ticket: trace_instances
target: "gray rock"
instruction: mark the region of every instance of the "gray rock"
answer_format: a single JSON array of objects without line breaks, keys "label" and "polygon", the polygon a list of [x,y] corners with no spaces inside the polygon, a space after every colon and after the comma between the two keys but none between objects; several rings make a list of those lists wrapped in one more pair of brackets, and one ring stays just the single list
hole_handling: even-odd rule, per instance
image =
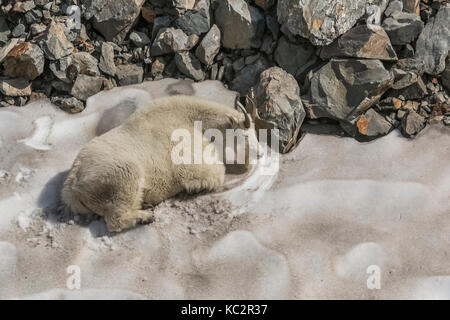
[{"label": "gray rock", "polygon": [[289,144],[295,137],[297,130],[302,124],[306,114],[300,96],[300,89],[294,77],[278,67],[272,67],[261,73],[258,84],[255,87],[255,103],[257,107],[259,118],[269,124],[269,126],[279,130],[279,141],[280,151],[283,152]]},{"label": "gray rock", "polygon": [[151,42],[150,38],[144,33],[142,32],[134,31],[130,33],[129,38],[132,43],[136,46],[139,47],[143,47]]},{"label": "gray rock", "polygon": [[34,36],[44,32],[47,28],[45,24],[40,24],[35,23],[30,26],[31,33]]},{"label": "gray rock", "polygon": [[443,7],[438,12],[435,17],[433,17],[429,20],[419,37],[416,44],[416,58],[421,61],[423,61],[425,72],[432,75],[437,75],[443,72],[445,68],[445,61],[449,51],[450,35],[450,7]]},{"label": "gray rock", "polygon": [[389,3],[389,4],[384,12],[385,16],[388,17],[392,15],[393,13],[398,12],[402,12],[403,10],[403,2],[399,0],[391,0]]},{"label": "gray rock", "polygon": [[72,63],[77,67],[79,75],[80,74],[88,75],[92,76],[96,75],[100,75],[100,71],[98,68],[99,61],[87,52],[75,52],[77,53],[73,53],[72,57],[73,57]]},{"label": "gray rock", "polygon": [[95,76],[91,76],[80,74],[76,79],[71,91],[71,95],[80,100],[85,101],[91,96],[97,93],[102,89],[103,79],[102,77]]},{"label": "gray rock", "polygon": [[0,44],[3,44],[7,42],[10,34],[11,34],[11,32],[6,21],[6,17],[4,15],[0,15]]},{"label": "gray rock", "polygon": [[331,44],[322,48],[320,52],[320,57],[323,59],[351,57],[356,58],[376,59],[390,61],[397,61],[397,56],[391,44],[389,37],[381,26],[373,25],[360,25],[351,29],[336,40]]},{"label": "gray rock", "polygon": [[246,63],[245,65],[245,59],[246,58],[242,57],[238,59],[232,64],[232,65],[235,72],[237,72],[241,70],[245,67]]},{"label": "gray rock", "polygon": [[9,77],[19,77],[24,78],[29,80],[33,80],[43,73],[45,60],[43,51],[36,45],[28,42],[24,42],[19,44],[15,46],[10,50],[5,59],[4,66],[4,74]]},{"label": "gray rock", "polygon": [[199,60],[206,65],[211,65],[213,62],[215,57],[218,53],[220,49],[221,34],[219,28],[214,24],[211,29],[205,36],[200,43],[195,52],[196,55]]},{"label": "gray rock", "polygon": [[426,119],[414,111],[412,110],[407,110],[405,115],[402,117],[401,126],[401,131],[403,135],[409,138],[411,138],[415,136],[425,127],[426,123]]},{"label": "gray rock", "polygon": [[68,56],[67,56],[55,61],[51,61],[49,64],[49,68],[58,79],[66,83],[71,83],[72,79],[68,77],[67,69],[72,63],[72,55]]},{"label": "gray rock", "polygon": [[158,34],[161,29],[169,27],[172,21],[172,17],[168,16],[159,16],[161,17],[156,17],[154,20],[152,31],[152,39],[154,40]]},{"label": "gray rock", "polygon": [[50,99],[52,103],[58,106],[63,110],[70,113],[78,113],[84,110],[85,107],[83,102],[79,100],[74,97],[64,96],[54,96]]},{"label": "gray rock", "polygon": [[333,1],[313,0],[279,0],[277,7],[278,22],[282,25],[283,32],[288,32],[293,35],[299,35],[308,39],[315,45],[325,45],[329,44],[336,39],[339,35],[343,34],[352,28],[355,24],[365,13],[366,0],[337,0]]},{"label": "gray rock", "polygon": [[99,65],[100,70],[107,74],[111,76],[115,76],[116,72],[116,67],[114,61],[114,48],[112,44],[107,42],[103,42],[102,44],[101,51],[101,55]]},{"label": "gray rock", "polygon": [[159,32],[154,41],[152,45],[151,52],[151,56],[158,56],[166,54],[184,51],[188,51],[194,47],[198,41],[198,36],[194,35],[187,36],[182,30],[173,28],[162,28]]},{"label": "gray rock", "polygon": [[30,25],[31,24],[35,23],[40,22],[43,15],[41,10],[34,9],[29,11],[25,14],[26,23]]},{"label": "gray rock", "polygon": [[231,89],[239,92],[243,96],[247,94],[250,88],[258,82],[260,74],[265,70],[269,68],[270,66],[266,59],[262,57],[254,63],[250,65],[245,66],[242,70],[237,73],[231,83]]},{"label": "gray rock", "polygon": [[317,60],[315,53],[315,49],[310,43],[305,43],[302,45],[290,43],[285,37],[281,37],[275,50],[274,56],[275,60],[280,67],[291,74],[298,79],[303,78],[310,69],[316,64]]},{"label": "gray rock", "polygon": [[14,39],[14,38],[6,42],[6,44],[0,47],[0,64],[1,64],[8,54],[18,43],[18,40],[20,39]]},{"label": "gray rock", "polygon": [[391,132],[394,128],[393,123],[377,112],[372,109],[366,110],[366,112],[350,122],[344,121],[340,123],[341,127],[351,136],[357,140],[363,142],[370,141],[382,136],[386,135]]},{"label": "gray rock", "polygon": [[200,0],[196,5],[193,11],[189,11],[182,15],[177,18],[175,22],[176,27],[183,30],[187,35],[195,34],[200,35],[209,31],[211,26],[210,7],[209,0]]},{"label": "gray rock", "polygon": [[58,23],[52,22],[46,32],[45,38],[42,41],[40,45],[45,54],[46,58],[50,60],[57,60],[62,58],[72,53],[74,48],[71,42],[67,38],[65,34],[63,25]]},{"label": "gray rock", "polygon": [[204,80],[205,74],[201,67],[200,61],[190,52],[177,52],[175,55],[175,62],[178,69],[185,75],[195,80],[200,81]]},{"label": "gray rock", "polygon": [[307,101],[306,108],[309,118],[314,119],[323,117],[348,122],[357,118],[378,101],[381,96],[392,86],[394,79],[393,74],[385,69],[381,61],[377,60],[336,59],[332,60],[317,71],[312,77],[308,96],[304,98]]},{"label": "gray rock", "polygon": [[446,67],[443,72],[441,77],[442,83],[448,94],[450,94],[450,56],[448,56],[446,62]]},{"label": "gray rock", "polygon": [[183,10],[189,10],[193,9],[194,6],[196,1],[194,0],[172,0],[172,3],[173,7]]},{"label": "gray rock", "polygon": [[3,95],[13,97],[26,96],[30,96],[32,91],[31,88],[31,83],[27,80],[20,78],[10,79],[4,78],[0,78],[0,91]]},{"label": "gray rock", "polygon": [[26,29],[25,25],[21,24],[19,24],[15,26],[11,34],[13,38],[14,37],[17,38],[25,34],[25,29]]},{"label": "gray rock", "polygon": [[419,16],[415,14],[402,12],[393,12],[391,16],[385,19],[382,25],[389,37],[393,45],[403,45],[408,44],[415,40],[423,29],[424,25]]},{"label": "gray rock", "polygon": [[267,35],[264,35],[262,44],[260,50],[268,55],[271,55],[274,51],[276,46],[276,42],[274,41],[273,40],[271,36],[266,34]]},{"label": "gray rock", "polygon": [[124,40],[129,31],[134,25],[138,18],[142,6],[145,0],[87,0],[83,5],[85,18],[91,21],[93,27],[108,41],[112,41],[119,42]]},{"label": "gray rock", "polygon": [[118,80],[118,85],[123,86],[130,85],[140,83],[143,81],[143,75],[144,71],[142,67],[138,65],[134,64],[130,64],[132,65],[122,65],[116,66],[116,76]]},{"label": "gray rock", "polygon": [[258,9],[250,5],[244,0],[225,0],[219,1],[215,13],[216,24],[217,24],[222,33],[222,43],[225,48],[234,49],[242,49],[259,48],[261,45],[261,39],[264,33],[265,25],[265,18]]}]

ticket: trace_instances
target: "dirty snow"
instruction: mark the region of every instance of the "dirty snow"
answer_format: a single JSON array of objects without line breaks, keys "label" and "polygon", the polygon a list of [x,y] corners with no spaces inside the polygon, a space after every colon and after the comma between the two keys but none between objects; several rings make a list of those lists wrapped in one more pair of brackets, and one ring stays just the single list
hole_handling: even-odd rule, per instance
[{"label": "dirty snow", "polygon": [[[86,110],[76,115],[65,114],[46,101],[38,101],[21,108],[0,108],[0,298],[25,299],[143,299],[224,298],[279,299],[340,298],[367,299],[371,298],[450,299],[450,163],[450,129],[439,126],[429,126],[414,140],[407,140],[396,132],[370,143],[359,143],[350,138],[307,135],[292,153],[282,156],[279,170],[272,175],[263,175],[266,158],[248,174],[228,176],[223,191],[196,196],[179,196],[155,207],[155,222],[118,234],[109,234],[100,217],[72,215],[59,201],[59,190],[71,163],[82,146],[92,138],[118,125],[130,114],[153,98],[178,93],[200,95],[232,106],[236,95],[214,81],[199,83],[166,79],[161,81],[105,91],[89,99]],[[69,266],[79,266],[81,274],[81,290],[71,290],[66,286]],[[380,289],[369,289],[367,269],[370,265],[380,269]]]}]

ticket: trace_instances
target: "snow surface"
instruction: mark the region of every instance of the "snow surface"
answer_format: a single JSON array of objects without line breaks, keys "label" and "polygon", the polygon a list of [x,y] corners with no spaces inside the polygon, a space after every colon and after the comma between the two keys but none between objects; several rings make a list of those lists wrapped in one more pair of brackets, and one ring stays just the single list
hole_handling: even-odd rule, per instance
[{"label": "snow surface", "polygon": [[[370,299],[375,298],[450,299],[450,129],[440,126],[429,126],[414,140],[405,139],[396,132],[370,143],[358,143],[352,139],[308,134],[291,154],[282,156],[279,170],[272,175],[263,175],[264,156],[250,173],[228,176],[223,191],[197,196],[180,196],[166,201],[155,208],[156,222],[118,234],[109,234],[103,221],[97,217],[74,216],[60,203],[59,192],[66,173],[80,148],[92,138],[118,125],[130,114],[153,98],[179,93],[203,96],[232,106],[237,94],[227,90],[217,81],[198,83],[166,79],[161,81],[105,91],[89,99],[86,110],[76,115],[66,114],[46,101],[38,101],[21,108],[2,108],[0,114],[0,298],[27,299],[142,299],[225,298],[280,299],[339,298]],[[79,266],[81,273],[81,290],[69,290],[66,286],[68,266]],[[373,290],[367,288],[367,268],[374,265],[380,269],[381,289]]]}]

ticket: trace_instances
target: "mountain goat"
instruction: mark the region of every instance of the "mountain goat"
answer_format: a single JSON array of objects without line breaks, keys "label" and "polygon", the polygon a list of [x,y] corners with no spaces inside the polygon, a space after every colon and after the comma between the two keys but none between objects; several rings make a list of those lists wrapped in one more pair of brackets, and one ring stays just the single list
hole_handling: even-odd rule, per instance
[{"label": "mountain goat", "polygon": [[[116,232],[133,227],[138,223],[146,222],[152,219],[152,212],[142,208],[152,206],[181,192],[195,193],[203,191],[211,191],[224,184],[225,172],[225,165],[221,163],[205,164],[175,164],[172,157],[172,150],[178,143],[171,138],[176,129],[184,129],[195,135],[194,121],[202,121],[201,133],[202,137],[207,129],[216,129],[223,133],[228,129],[242,129],[246,136],[246,144],[248,148],[250,143],[257,144],[253,122],[240,104],[242,112],[215,102],[192,96],[173,96],[152,101],[149,106],[135,112],[123,124],[92,140],[80,151],[73,164],[62,190],[62,198],[72,211],[78,213],[95,213],[104,217],[109,231]],[[203,137],[202,142],[203,146],[211,145],[212,140],[206,141]]]}]

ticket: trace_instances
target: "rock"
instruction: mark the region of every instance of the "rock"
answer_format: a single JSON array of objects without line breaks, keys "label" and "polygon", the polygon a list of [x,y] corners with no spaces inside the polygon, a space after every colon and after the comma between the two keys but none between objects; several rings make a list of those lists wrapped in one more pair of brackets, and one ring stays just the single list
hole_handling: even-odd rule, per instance
[{"label": "rock", "polygon": [[394,128],[393,124],[380,114],[373,109],[369,109],[363,114],[358,117],[351,122],[341,122],[341,126],[349,135],[353,137],[357,140],[363,142],[370,141],[382,136],[386,135],[391,132]]},{"label": "rock", "polygon": [[0,91],[3,95],[13,97],[26,96],[30,96],[32,91],[31,90],[31,83],[27,80],[19,78],[12,79],[0,78]]},{"label": "rock", "polygon": [[151,52],[151,56],[158,56],[170,53],[185,51],[192,49],[198,41],[198,36],[194,35],[188,36],[181,30],[170,27],[171,28],[165,28],[160,30],[154,41],[152,45]]},{"label": "rock", "polygon": [[165,62],[163,58],[161,57],[159,57],[155,59],[155,60],[152,64],[151,72],[153,77],[155,77],[163,74],[165,67]]},{"label": "rock", "polygon": [[143,8],[142,6],[141,12],[142,16],[146,21],[150,23],[154,23],[155,17],[156,19],[156,14],[154,10],[150,7],[144,6]]},{"label": "rock", "polygon": [[79,75],[80,74],[88,75],[92,76],[96,75],[100,75],[100,71],[98,68],[99,61],[90,54],[86,52],[77,52],[72,55],[72,58],[73,56],[72,63],[77,67]]},{"label": "rock", "polygon": [[69,55],[72,53],[74,48],[72,44],[67,38],[65,34],[63,25],[58,23],[52,22],[46,32],[45,38],[42,41],[40,45],[45,54],[46,58],[50,60],[57,60]]},{"label": "rock", "polygon": [[8,54],[18,43],[18,39],[10,39],[6,44],[1,47],[0,48],[0,64],[1,64]]},{"label": "rock", "polygon": [[343,34],[352,28],[355,24],[365,13],[366,1],[358,0],[337,0],[329,2],[325,2],[322,0],[279,0],[277,7],[278,22],[282,25],[282,30],[293,35],[299,35],[308,39],[315,45],[327,45],[333,42],[339,35]]},{"label": "rock", "polygon": [[130,85],[140,83],[143,81],[143,75],[144,71],[142,67],[138,65],[134,64],[130,64],[132,65],[122,65],[116,66],[116,76],[118,80],[119,85],[122,86]]},{"label": "rock", "polygon": [[304,98],[307,101],[306,108],[309,118],[314,119],[324,117],[347,122],[354,120],[367,110],[392,86],[394,79],[393,74],[384,68],[382,62],[378,60],[337,59],[331,61],[315,72],[310,81],[310,87],[308,96]]},{"label": "rock", "polygon": [[222,43],[225,48],[232,49],[242,49],[259,48],[261,45],[261,40],[264,33],[265,25],[265,21],[264,17],[257,8],[251,6],[244,0],[224,0],[218,2],[218,7],[216,8],[215,15],[216,23],[221,31],[222,35]]},{"label": "rock", "polygon": [[310,69],[316,64],[317,60],[314,47],[310,43],[305,43],[302,45],[290,43],[285,37],[281,37],[275,50],[274,57],[277,64],[286,71],[288,72],[298,79],[302,79]]},{"label": "rock", "polygon": [[294,77],[278,67],[272,67],[261,73],[258,84],[255,87],[255,102],[259,117],[274,128],[279,129],[280,145],[280,151],[283,151],[289,144],[291,140],[296,138],[297,129],[301,126],[306,114],[300,96],[300,89]]},{"label": "rock", "polygon": [[99,65],[100,70],[107,74],[111,76],[115,76],[116,72],[116,67],[114,61],[114,48],[112,44],[107,42],[103,42],[102,45],[101,49],[101,53]]},{"label": "rock", "polygon": [[446,63],[446,67],[443,72],[441,77],[442,83],[442,84],[447,91],[448,94],[450,94],[450,56],[448,56],[447,59]]},{"label": "rock", "polygon": [[411,13],[415,13],[416,15],[420,16],[420,0],[402,0],[404,10]]},{"label": "rock", "polygon": [[29,0],[31,1],[15,1],[15,3],[12,9],[13,12],[22,13],[24,13],[36,7],[34,1]]},{"label": "rock", "polygon": [[443,7],[438,12],[435,17],[430,18],[418,39],[416,45],[416,53],[415,57],[420,61],[423,61],[425,72],[432,75],[437,75],[443,72],[445,68],[445,61],[449,51],[450,35],[450,7]]},{"label": "rock", "polygon": [[411,138],[415,136],[425,127],[426,123],[426,119],[414,111],[412,110],[407,110],[405,115],[402,117],[401,126],[401,130],[402,134],[406,137]]},{"label": "rock", "polygon": [[9,36],[11,33],[7,23],[6,18],[4,15],[0,15],[0,44],[4,44],[8,42]]},{"label": "rock", "polygon": [[172,21],[172,17],[168,16],[161,16],[155,18],[152,29],[152,39],[154,40],[158,34],[161,29],[169,27]]},{"label": "rock", "polygon": [[188,52],[177,52],[175,55],[175,62],[177,67],[182,73],[191,78],[195,80],[200,81],[204,80],[205,74],[202,69],[200,62],[192,53]]},{"label": "rock", "polygon": [[13,38],[14,37],[17,38],[25,34],[26,26],[22,24],[19,24],[15,26],[11,34]]},{"label": "rock", "polygon": [[211,29],[205,36],[200,43],[195,52],[196,55],[199,60],[206,65],[211,65],[213,62],[215,57],[218,53],[220,49],[220,45],[221,37],[220,31],[217,25],[213,25]]},{"label": "rock", "polygon": [[49,68],[58,79],[66,83],[70,83],[72,82],[72,78],[68,77],[68,73],[67,71],[68,67],[72,64],[72,55],[68,56],[67,56],[55,61],[51,61],[49,64]]},{"label": "rock", "polygon": [[264,10],[266,10],[273,6],[274,5],[276,1],[274,0],[255,0],[255,3],[256,5]]},{"label": "rock", "polygon": [[90,76],[81,74],[78,75],[74,84],[71,91],[71,95],[80,100],[85,101],[91,96],[97,93],[102,89],[103,79],[102,77],[94,76]]},{"label": "rock", "polygon": [[40,24],[34,23],[36,24],[32,24],[30,28],[31,32],[32,35],[34,36],[39,34],[45,32],[46,28],[47,29],[46,25],[42,24]]},{"label": "rock", "polygon": [[134,31],[132,33],[131,31],[129,38],[130,40],[135,46],[139,47],[143,47],[151,42],[150,38],[144,33],[142,32]]},{"label": "rock", "polygon": [[265,58],[262,57],[254,63],[250,65],[245,66],[242,70],[237,73],[231,83],[231,89],[239,92],[243,97],[248,93],[249,89],[257,83],[259,79],[260,74],[265,70],[271,67]]},{"label": "rock", "polygon": [[394,12],[402,12],[403,10],[403,2],[400,0],[391,0],[384,13],[385,16],[387,17],[391,16]]},{"label": "rock", "polygon": [[232,65],[235,72],[237,72],[241,70],[245,67],[246,63],[245,65],[245,59],[246,58],[242,57],[238,59],[232,64]]},{"label": "rock", "polygon": [[209,31],[211,26],[210,8],[210,4],[208,0],[200,0],[196,5],[193,11],[189,11],[182,15],[177,18],[175,22],[176,27],[183,30],[188,36],[193,34],[200,35],[205,33]]},{"label": "rock", "polygon": [[131,28],[133,27],[139,16],[141,8],[145,0],[88,0],[82,5],[86,8],[84,13],[86,20],[90,20],[94,28],[108,41],[120,42],[125,38]]},{"label": "rock", "polygon": [[[412,80],[410,84],[402,86],[402,88],[397,89],[393,89],[388,92],[388,95],[391,96],[395,97],[402,96],[406,99],[412,99],[412,100],[416,99],[420,99],[426,96],[428,93],[427,89],[421,77],[417,76],[415,80],[416,81]],[[394,84],[393,88],[399,87],[399,82],[395,83]]]},{"label": "rock", "polygon": [[50,99],[52,103],[58,106],[63,110],[70,113],[78,113],[84,110],[85,107],[83,102],[79,100],[74,97],[66,96],[54,96]]},{"label": "rock", "polygon": [[408,13],[402,12],[393,12],[391,16],[385,19],[382,25],[389,37],[393,45],[403,45],[408,44],[415,40],[423,29],[424,25],[419,16],[415,14]]},{"label": "rock", "polygon": [[193,9],[194,6],[196,1],[194,0],[172,0],[173,7],[184,10],[189,10]]},{"label": "rock", "polygon": [[28,42],[24,42],[15,46],[12,50],[8,53],[4,63],[4,74],[9,77],[19,77],[24,78],[29,80],[33,80],[43,73],[44,69],[44,54],[40,48],[36,45]]},{"label": "rock", "polygon": [[397,57],[388,36],[382,27],[375,25],[360,25],[351,29],[336,40],[331,44],[322,48],[320,52],[320,57],[325,60],[332,58],[343,58],[348,57],[359,58],[376,59],[390,61],[396,61]]}]

